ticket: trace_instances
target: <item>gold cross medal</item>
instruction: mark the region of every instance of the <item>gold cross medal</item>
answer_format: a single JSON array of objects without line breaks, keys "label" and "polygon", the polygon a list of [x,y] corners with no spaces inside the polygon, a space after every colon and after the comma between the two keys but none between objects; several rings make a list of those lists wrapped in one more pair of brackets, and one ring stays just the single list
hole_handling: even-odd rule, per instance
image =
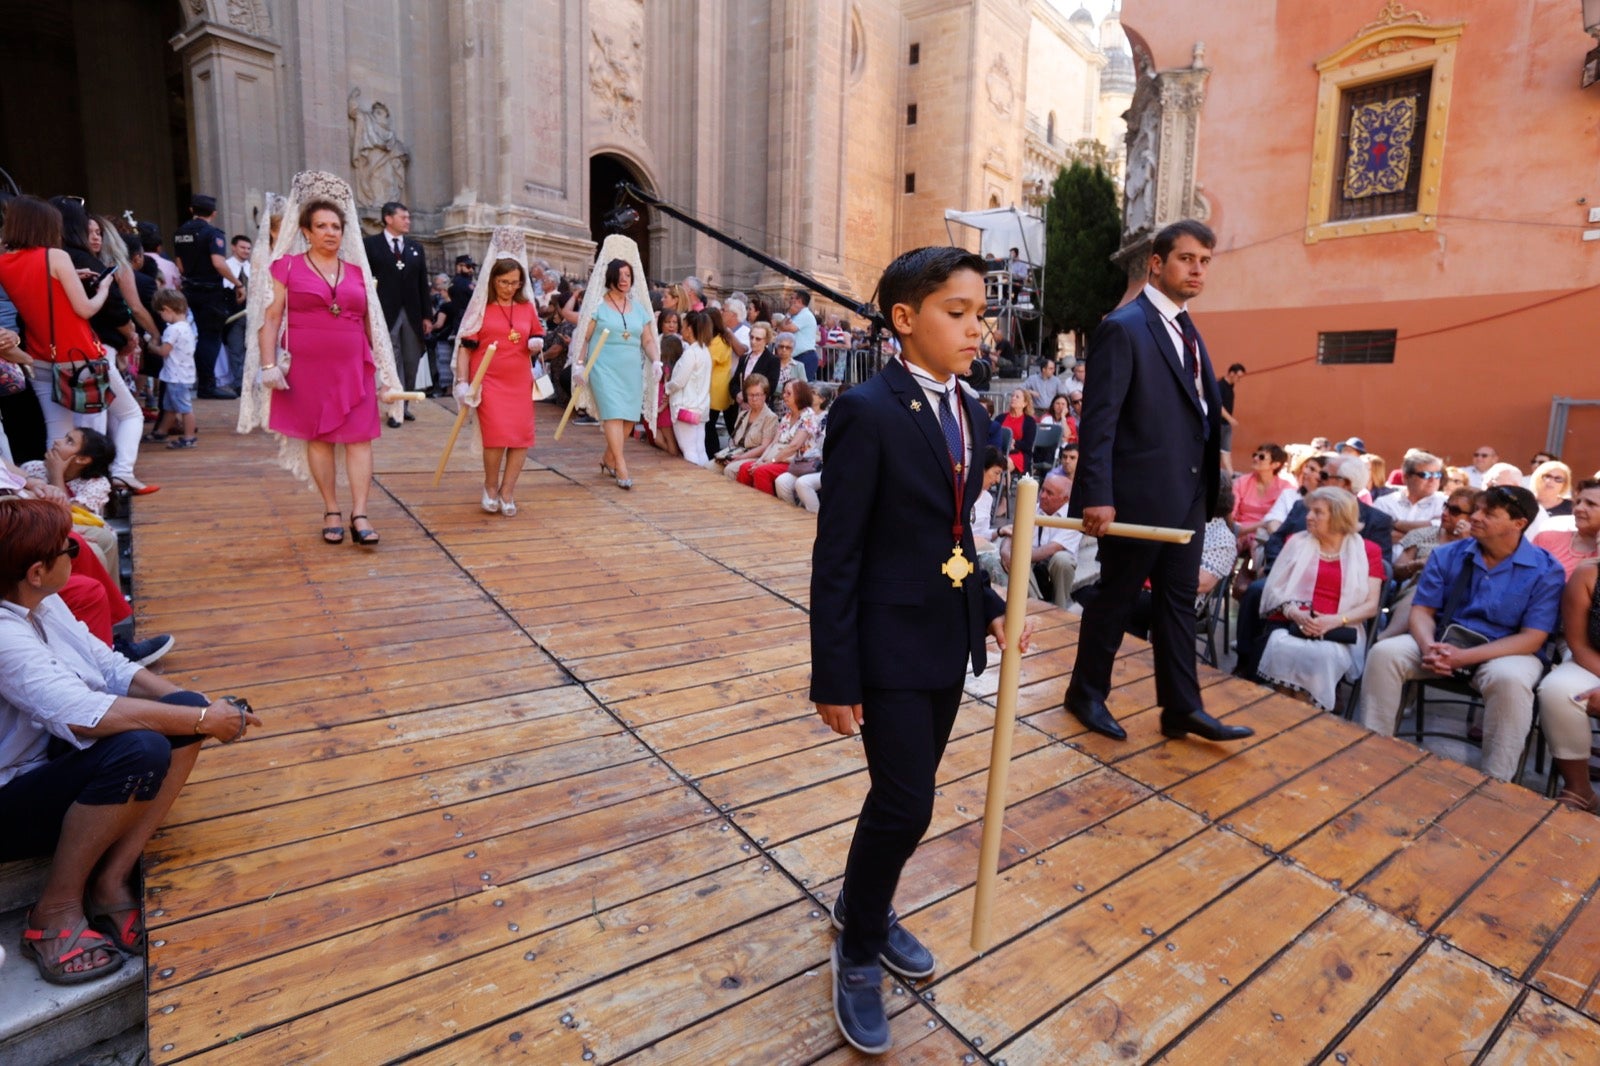
[{"label": "gold cross medal", "polygon": [[974,573],[975,569],[971,561],[965,558],[962,547],[958,544],[953,549],[951,557],[941,565],[941,572],[951,579],[953,588],[961,588],[964,579]]},{"label": "gold cross medal", "polygon": [[909,406],[915,412],[919,412],[922,408],[921,402],[917,400],[913,400]]},{"label": "gold cross medal", "polygon": [[521,333],[514,329],[509,331],[508,336],[509,343],[515,344],[521,341],[522,337]]}]

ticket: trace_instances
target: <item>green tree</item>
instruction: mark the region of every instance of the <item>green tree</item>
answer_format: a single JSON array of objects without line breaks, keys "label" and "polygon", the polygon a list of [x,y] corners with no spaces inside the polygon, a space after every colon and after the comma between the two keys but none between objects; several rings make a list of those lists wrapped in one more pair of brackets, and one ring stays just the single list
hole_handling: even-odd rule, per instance
[{"label": "green tree", "polygon": [[1079,159],[1058,172],[1046,212],[1046,259],[1043,292],[1043,311],[1050,332],[1072,332],[1077,352],[1083,353],[1088,335],[1117,304],[1127,286],[1126,272],[1110,259],[1120,246],[1122,226],[1116,186],[1102,167]]}]

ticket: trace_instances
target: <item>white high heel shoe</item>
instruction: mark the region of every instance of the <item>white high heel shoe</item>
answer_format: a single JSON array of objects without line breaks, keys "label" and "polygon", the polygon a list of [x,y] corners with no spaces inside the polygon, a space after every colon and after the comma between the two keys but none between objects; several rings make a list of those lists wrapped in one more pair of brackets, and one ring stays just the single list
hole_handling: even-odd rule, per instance
[{"label": "white high heel shoe", "polygon": [[486,512],[492,514],[502,512],[502,502],[491,494],[488,489],[484,489],[481,501],[482,509]]},{"label": "white high heel shoe", "polygon": [[517,513],[517,504],[511,500],[502,500],[500,504],[500,513],[506,517],[514,517]]}]

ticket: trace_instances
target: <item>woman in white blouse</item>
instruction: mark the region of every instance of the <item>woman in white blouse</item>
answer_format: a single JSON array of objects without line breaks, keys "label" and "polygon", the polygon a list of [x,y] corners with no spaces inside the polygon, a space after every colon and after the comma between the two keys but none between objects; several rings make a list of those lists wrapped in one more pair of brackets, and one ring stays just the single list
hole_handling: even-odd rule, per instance
[{"label": "woman in white blouse", "polygon": [[708,312],[690,311],[683,319],[684,348],[665,386],[675,439],[684,458],[695,465],[704,467],[708,461],[705,445],[706,430],[704,424],[710,415],[710,386],[713,366],[709,346],[716,330]]},{"label": "woman in white blouse", "polygon": [[190,774],[205,736],[235,741],[260,720],[242,704],[185,691],[111,650],[75,619],[57,594],[67,584],[78,542],[70,539],[71,515],[58,501],[0,498],[0,825],[0,861],[54,854],[46,886],[28,915],[21,947],[47,981],[69,985],[94,980],[119,968],[125,954],[143,953],[143,910],[134,886],[136,863]]}]

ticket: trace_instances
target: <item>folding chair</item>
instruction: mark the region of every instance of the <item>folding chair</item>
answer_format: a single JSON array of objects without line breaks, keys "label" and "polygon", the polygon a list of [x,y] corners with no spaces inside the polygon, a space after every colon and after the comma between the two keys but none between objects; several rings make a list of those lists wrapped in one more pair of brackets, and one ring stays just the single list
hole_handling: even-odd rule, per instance
[{"label": "folding chair", "polygon": [[1037,426],[1032,456],[1030,458],[1030,466],[1035,476],[1040,477],[1054,467],[1063,440],[1064,426],[1057,424]]},{"label": "folding chair", "polygon": [[1230,595],[1229,591],[1230,581],[1225,578],[1218,581],[1215,587],[1208,593],[1198,614],[1196,635],[1199,645],[1198,652],[1200,661],[1213,668],[1218,668],[1220,661],[1218,653],[1218,632],[1220,628],[1223,649],[1227,646]]}]

